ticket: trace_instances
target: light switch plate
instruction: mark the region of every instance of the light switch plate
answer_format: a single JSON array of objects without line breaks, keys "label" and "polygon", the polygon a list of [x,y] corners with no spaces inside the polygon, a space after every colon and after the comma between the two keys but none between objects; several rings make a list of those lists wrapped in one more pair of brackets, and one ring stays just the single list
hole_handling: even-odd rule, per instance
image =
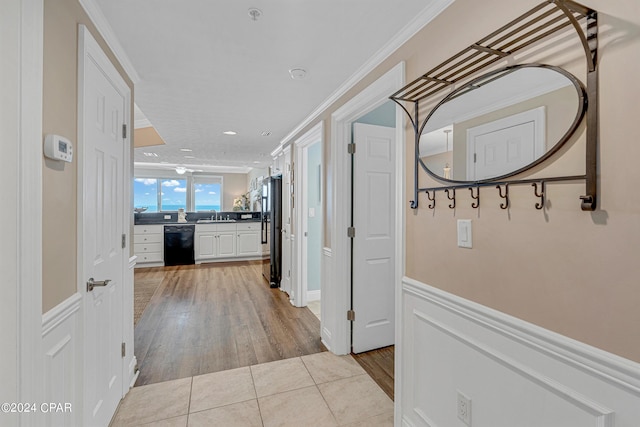
[{"label": "light switch plate", "polygon": [[457,220],[457,237],[458,247],[467,248],[472,248],[472,229],[471,220]]},{"label": "light switch plate", "polygon": [[171,219],[171,215],[164,215],[164,219],[166,220],[170,220]]}]

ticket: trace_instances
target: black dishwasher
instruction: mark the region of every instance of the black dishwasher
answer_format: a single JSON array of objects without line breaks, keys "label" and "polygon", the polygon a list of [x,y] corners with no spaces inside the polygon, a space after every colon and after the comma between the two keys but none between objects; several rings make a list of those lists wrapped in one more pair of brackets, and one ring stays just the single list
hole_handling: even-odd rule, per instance
[{"label": "black dishwasher", "polygon": [[164,260],[165,266],[186,265],[195,263],[194,258],[194,241],[195,225],[164,225]]}]

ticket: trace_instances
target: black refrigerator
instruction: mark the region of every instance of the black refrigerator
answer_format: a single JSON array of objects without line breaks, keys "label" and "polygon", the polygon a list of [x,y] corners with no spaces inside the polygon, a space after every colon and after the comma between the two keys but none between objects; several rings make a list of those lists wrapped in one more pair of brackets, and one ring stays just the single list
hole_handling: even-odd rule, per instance
[{"label": "black refrigerator", "polygon": [[272,289],[280,287],[281,273],[281,256],[282,240],[281,236],[282,218],[282,180],[280,176],[265,178],[263,182],[261,212],[261,237],[263,249],[263,254],[269,253],[269,257],[263,260],[263,275]]}]

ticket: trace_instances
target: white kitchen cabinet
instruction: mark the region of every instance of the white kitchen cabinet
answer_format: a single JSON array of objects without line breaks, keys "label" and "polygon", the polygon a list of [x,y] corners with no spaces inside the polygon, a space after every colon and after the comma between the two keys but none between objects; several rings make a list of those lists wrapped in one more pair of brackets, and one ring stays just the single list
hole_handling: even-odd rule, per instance
[{"label": "white kitchen cabinet", "polygon": [[134,255],[137,255],[136,265],[142,267],[163,265],[164,261],[163,249],[164,247],[164,232],[163,225],[134,225]]},{"label": "white kitchen cabinet", "polygon": [[249,256],[259,256],[261,253],[261,248],[260,231],[261,233],[260,223],[256,222],[252,223],[237,224],[237,255],[242,257]]},{"label": "white kitchen cabinet", "polygon": [[236,224],[197,224],[196,227],[194,247],[195,251],[195,261],[211,260],[218,258],[232,258],[236,256]]}]

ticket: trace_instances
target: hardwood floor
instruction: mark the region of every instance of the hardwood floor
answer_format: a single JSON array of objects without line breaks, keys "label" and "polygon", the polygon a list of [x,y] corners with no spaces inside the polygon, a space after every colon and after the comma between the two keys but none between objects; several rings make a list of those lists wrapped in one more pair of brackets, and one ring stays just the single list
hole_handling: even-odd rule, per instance
[{"label": "hardwood floor", "polygon": [[354,358],[391,399],[394,400],[394,368],[395,346],[387,347],[359,354],[351,354]]},{"label": "hardwood floor", "polygon": [[135,351],[140,371],[136,386],[204,374],[325,351],[320,341],[320,321],[306,308],[296,308],[289,303],[287,295],[278,289],[271,289],[261,276],[261,262],[235,262],[169,267],[141,268],[135,270],[135,280],[156,280],[161,283],[135,328]]}]

